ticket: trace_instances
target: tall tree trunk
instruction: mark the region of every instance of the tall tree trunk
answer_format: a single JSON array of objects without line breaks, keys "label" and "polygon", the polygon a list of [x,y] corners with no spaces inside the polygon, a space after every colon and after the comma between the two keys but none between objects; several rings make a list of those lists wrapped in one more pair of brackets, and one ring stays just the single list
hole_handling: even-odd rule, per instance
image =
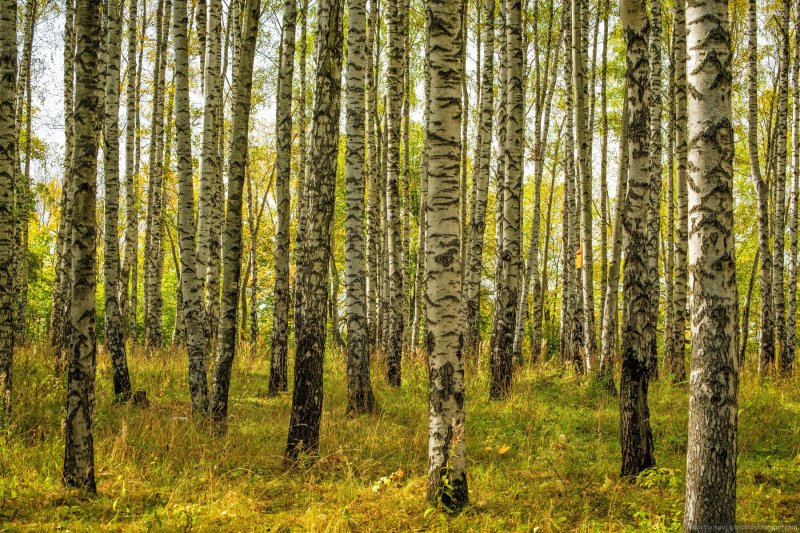
[{"label": "tall tree trunk", "polygon": [[233,104],[230,155],[228,162],[228,183],[223,250],[224,251],[220,323],[217,341],[213,386],[209,410],[218,431],[226,431],[230,379],[237,341],[237,314],[242,252],[242,229],[243,191],[248,152],[248,138],[254,57],[261,9],[260,0],[246,0],[240,53],[238,62]]},{"label": "tall tree trunk", "polygon": [[98,68],[98,54],[101,34],[100,7],[96,0],[77,0],[75,10],[76,49],[75,68],[74,148],[72,165],[74,184],[74,215],[72,221],[71,311],[69,319],[71,326],[65,426],[65,450],[63,472],[64,485],[95,493],[93,432],[94,387],[96,363],[95,309],[96,191],[100,96],[100,72]]},{"label": "tall tree trunk", "polygon": [[[619,162],[616,189],[616,209],[612,237],[611,264],[610,262],[603,314],[604,318],[601,339],[601,350],[600,367],[598,376],[608,392],[616,396],[616,390],[614,382],[614,357],[616,346],[618,313],[619,283],[624,234],[623,218],[626,211],[627,186],[629,171],[629,139],[628,134],[629,106],[627,97],[623,104],[621,127]],[[625,94],[627,95],[627,81]]]},{"label": "tall tree trunk", "polygon": [[15,161],[17,149],[14,91],[17,73],[17,5],[16,0],[3,0],[0,4],[0,392],[2,396],[0,408],[0,428],[6,428],[10,423],[12,400],[12,366],[14,343],[13,304],[13,216]]},{"label": "tall tree trunk", "polygon": [[[135,221],[137,234],[131,239],[133,243],[133,250],[130,255],[131,259],[129,319],[128,321],[130,334],[134,341],[138,341],[138,306],[139,260],[138,256],[139,246],[138,232],[139,216],[138,200],[134,199],[134,207]],[[139,167],[141,159],[141,135],[139,128],[141,121],[139,98],[141,91],[141,82],[143,69],[144,51],[144,46],[141,45],[138,60],[135,94],[136,94],[136,102],[134,150],[134,183],[135,187],[134,194],[139,188],[137,180],[139,176]],[[141,33],[145,35],[147,24],[147,5],[143,2],[142,9],[142,16]]]},{"label": "tall tree trunk", "polygon": [[[222,175],[219,132],[222,126],[223,107],[219,79],[226,74],[220,71],[221,55],[221,0],[208,0],[207,34],[203,36],[205,49],[203,79],[203,90],[204,96],[199,177],[198,218],[197,276],[206,323],[209,344],[213,342],[218,318],[217,310],[218,290],[219,250],[219,239],[223,208],[222,203]],[[206,290],[206,279],[211,280]]]},{"label": "tall tree trunk", "polygon": [[759,262],[759,251],[757,248],[751,271],[746,297],[742,314],[742,321],[740,329],[740,338],[739,345],[738,364],[740,368],[744,364],[749,334],[749,321],[751,304],[754,285]]},{"label": "tall tree trunk", "polygon": [[[72,174],[72,155],[74,144],[73,110],[74,106],[74,55],[75,45],[74,22],[74,0],[65,0],[64,59],[64,124],[65,128],[64,171],[59,209],[60,215],[56,245],[56,262],[50,328],[51,345],[54,347],[56,372],[60,373],[65,367],[68,348],[67,332],[69,327],[69,313],[71,285],[71,236],[74,188]],[[11,282],[9,277],[9,288]]]},{"label": "tall tree trunk", "polygon": [[461,266],[458,246],[460,226],[457,214],[459,205],[459,182],[460,122],[462,118],[460,72],[452,66],[459,64],[462,51],[461,41],[464,37],[459,3],[436,0],[431,0],[427,9],[429,40],[427,52],[429,58],[431,80],[429,100],[430,113],[427,217],[431,228],[437,229],[429,235],[429,245],[426,255],[426,292],[428,331],[426,342],[428,354],[430,387],[429,402],[429,442],[428,497],[433,502],[440,501],[445,509],[454,511],[468,503],[464,403],[464,374],[462,358],[463,332],[459,306],[453,304],[461,295]]},{"label": "tall tree trunk", "polygon": [[[551,3],[547,29],[548,35],[545,65],[546,70],[550,66],[550,56],[553,55],[552,70],[549,74],[545,71],[544,76],[536,75],[542,79],[537,85],[535,102],[536,108],[536,121],[534,131],[534,190],[533,215],[527,261],[523,278],[517,313],[513,348],[515,360],[521,361],[522,342],[524,325],[527,315],[529,290],[532,290],[534,295],[534,317],[532,327],[532,356],[536,358],[541,342],[541,319],[542,305],[538,298],[541,291],[541,282],[539,272],[539,257],[541,214],[541,187],[544,170],[544,159],[549,133],[551,104],[558,72],[558,55],[552,53],[553,44],[552,39],[554,12],[554,4]],[[556,34],[556,47],[560,36],[560,29]],[[538,52],[534,57],[537,65],[539,65]]]},{"label": "tall tree trunk", "polygon": [[[344,343],[341,336],[339,314],[339,289],[340,285],[339,274],[335,259],[334,244],[332,241],[331,246],[330,263],[329,270],[330,296],[328,300],[329,306],[329,312],[331,324],[331,336],[333,348],[340,349]],[[333,227],[330,233],[333,234]]]},{"label": "tall tree trunk", "polygon": [[149,349],[159,348],[162,344],[162,298],[161,294],[162,228],[162,208],[161,201],[163,185],[164,94],[167,56],[166,52],[170,14],[170,0],[159,0],[158,9],[156,13],[156,57],[153,82],[154,90],[151,124],[151,136],[149,160],[148,197],[145,244],[144,286],[145,302],[144,316],[145,328],[145,344]]},{"label": "tall tree trunk", "polygon": [[500,81],[506,85],[506,114],[504,154],[505,176],[502,220],[503,228],[502,250],[500,255],[497,297],[493,329],[491,365],[490,398],[499,399],[507,396],[511,389],[513,340],[520,281],[520,235],[521,217],[520,202],[523,172],[523,149],[524,109],[523,94],[522,33],[521,0],[506,0],[506,26],[507,58],[506,79]]},{"label": "tall tree trunk", "polygon": [[333,212],[336,181],[336,164],[338,153],[341,81],[342,27],[343,8],[340,0],[321,0],[318,5],[317,18],[316,84],[310,165],[307,188],[306,234],[298,259],[303,265],[302,277],[298,279],[301,306],[300,319],[296,326],[297,345],[295,363],[295,375],[291,415],[287,442],[286,461],[295,461],[302,452],[316,453],[318,449],[323,396],[323,368],[326,334],[326,318],[328,291],[328,268],[330,252],[330,228]]},{"label": "tall tree trunk", "polygon": [[375,66],[375,44],[378,22],[379,24],[378,2],[370,2],[370,11],[366,39],[367,48],[366,61],[366,140],[367,162],[366,238],[366,292],[368,335],[368,346],[376,346],[379,332],[378,320],[379,306],[379,262],[380,232],[379,221],[380,199],[378,182],[380,166],[376,138],[377,108],[377,88]]},{"label": "tall tree trunk", "polygon": [[[798,240],[798,196],[800,192],[800,34],[795,32],[794,60],[792,64],[793,124],[792,154],[793,158],[793,181],[790,195],[789,226],[789,259],[787,289],[787,336],[786,347],[781,360],[781,370],[783,374],[790,374],[795,357],[796,347],[797,309]],[[797,1],[795,4],[797,17]]]},{"label": "tall tree trunk", "polygon": [[[462,109],[460,153],[459,210],[460,233],[459,238],[459,253],[461,260],[461,281],[462,293],[459,299],[463,302],[467,259],[467,249],[469,236],[468,203],[468,184],[469,178],[467,161],[469,148],[468,143],[469,99],[467,65],[467,43],[469,36],[467,20],[468,6],[468,0],[461,0],[462,42],[462,51],[460,57]],[[466,310],[462,305],[463,319],[466,315]]]},{"label": "tall tree trunk", "polygon": [[107,21],[105,99],[104,150],[105,196],[104,225],[104,284],[105,306],[105,340],[112,364],[114,393],[117,398],[125,400],[131,393],[131,386],[127,363],[118,295],[120,264],[118,244],[119,192],[119,107],[121,28],[121,2],[117,0],[109,0],[107,7]]},{"label": "tall tree trunk", "polygon": [[194,194],[191,143],[191,127],[189,111],[188,49],[187,28],[187,0],[173,0],[173,30],[175,61],[175,115],[179,207],[178,214],[180,261],[180,280],[188,353],[188,376],[193,416],[204,417],[208,411],[208,392],[206,366],[208,343],[206,335],[201,286],[198,279],[195,237]]},{"label": "tall tree trunk", "polygon": [[299,287],[297,283],[302,273],[302,265],[299,261],[299,252],[302,246],[305,230],[305,186],[309,170],[307,140],[308,131],[306,110],[308,97],[306,68],[307,58],[307,22],[308,0],[302,0],[301,7],[299,12],[300,22],[300,46],[298,62],[299,72],[300,97],[298,101],[298,152],[296,200],[295,264],[295,285],[293,293],[294,299],[294,322],[296,331],[301,305]]},{"label": "tall tree trunk", "polygon": [[689,118],[688,124],[689,150],[690,221],[689,256],[692,291],[691,327],[692,345],[684,525],[688,532],[710,526],[733,528],[736,522],[737,398],[738,390],[737,333],[738,299],[735,270],[735,250],[733,232],[733,162],[734,152],[731,101],[731,50],[728,3],[703,0],[690,3],[687,11],[689,56],[687,66],[691,91],[688,98]]},{"label": "tall tree trunk", "polygon": [[[564,202],[563,241],[564,267],[564,277],[562,293],[562,361],[572,363],[578,372],[584,372],[584,359],[582,355],[584,348],[583,338],[584,328],[582,317],[583,309],[581,295],[581,282],[578,259],[581,251],[578,232],[579,224],[576,201],[580,198],[580,192],[576,186],[575,133],[575,99],[573,91],[573,75],[574,63],[568,57],[565,63],[564,89],[567,102],[566,117],[566,152]],[[563,10],[564,40],[564,50],[568,55],[572,47],[572,25],[571,4],[567,4]]]},{"label": "tall tree trunk", "polygon": [[582,42],[589,37],[585,34],[588,27],[588,16],[584,16],[584,0],[572,0],[572,54],[575,97],[575,125],[577,149],[577,178],[578,178],[581,209],[581,227],[580,246],[582,261],[581,272],[584,338],[584,364],[586,369],[590,369],[590,362],[594,359],[596,348],[596,335],[594,323],[593,249],[592,232],[592,176],[588,122],[586,92],[586,45]]},{"label": "tall tree trunk", "polygon": [[602,9],[603,36],[602,41],[600,83],[600,119],[602,131],[600,169],[600,245],[601,249],[600,282],[600,305],[599,328],[601,335],[601,353],[602,351],[602,334],[606,317],[604,312],[605,308],[605,300],[608,288],[608,235],[610,223],[607,175],[609,125],[608,120],[608,107],[607,90],[609,22],[610,0],[603,0],[601,9]]},{"label": "tall tree trunk", "polygon": [[468,357],[476,356],[480,348],[480,282],[482,267],[489,179],[491,171],[491,154],[493,130],[494,86],[494,38],[495,0],[483,0],[485,16],[483,31],[483,57],[480,105],[480,121],[479,142],[473,176],[474,203],[470,211],[471,216],[469,238],[469,262],[465,278],[465,350]]},{"label": "tall tree trunk", "polygon": [[650,379],[658,379],[657,344],[657,335],[659,299],[660,290],[659,281],[658,255],[661,217],[660,202],[662,183],[662,141],[661,137],[663,108],[662,99],[662,67],[661,50],[662,28],[660,0],[652,0],[651,4],[651,28],[649,42],[649,56],[651,93],[650,108],[650,143],[649,147],[651,184],[649,190],[647,228],[647,263],[648,273],[647,278],[649,303],[647,309],[652,335],[650,339],[650,350],[647,363]]},{"label": "tall tree trunk", "polygon": [[[421,342],[423,351],[427,354],[424,341],[427,331],[426,314],[427,306],[424,301],[425,295],[425,281],[426,277],[425,260],[428,245],[427,240],[428,231],[427,216],[427,210],[429,145],[430,99],[430,63],[429,58],[426,54],[424,65],[424,109],[423,122],[425,134],[422,150],[419,178],[419,185],[420,203],[418,217],[418,230],[417,259],[414,286],[414,313],[412,325],[412,349],[419,349]],[[429,33],[425,32],[425,47],[426,51],[429,44]]]},{"label": "tall tree trunk", "polygon": [[406,15],[402,8],[403,0],[389,0],[387,18],[389,52],[386,85],[387,89],[386,126],[387,150],[386,199],[387,244],[389,292],[389,333],[387,347],[387,382],[393,386],[399,386],[401,382],[401,367],[405,314],[401,232],[402,220],[399,191],[401,120],[400,114],[402,100],[401,95],[402,89],[403,41],[406,29]]},{"label": "tall tree trunk", "polygon": [[125,217],[123,257],[120,270],[118,293],[118,300],[124,336],[131,336],[135,338],[135,330],[130,327],[132,315],[136,316],[129,297],[134,292],[132,280],[137,275],[133,267],[134,257],[138,252],[138,214],[135,165],[135,144],[138,112],[137,83],[139,72],[137,61],[138,23],[138,0],[128,0],[128,20],[127,25],[128,33],[126,99],[125,158],[124,182],[125,192]]},{"label": "tall tree trunk", "polygon": [[547,346],[544,339],[543,330],[544,309],[546,304],[546,298],[548,291],[548,270],[550,242],[552,227],[552,211],[556,177],[560,152],[563,129],[563,121],[559,128],[553,155],[547,212],[545,220],[544,248],[542,258],[542,269],[540,289],[540,294],[534,299],[533,325],[532,329],[534,334],[538,333],[539,337],[538,345],[533,341],[537,338],[532,336],[532,362],[536,362],[537,358],[546,356]]},{"label": "tall tree trunk", "polygon": [[[409,290],[411,270],[410,256],[411,240],[410,234],[411,188],[410,153],[411,94],[411,81],[410,59],[411,49],[409,21],[409,0],[403,0],[402,7],[405,19],[403,58],[403,100],[402,111],[403,137],[402,210],[402,280],[404,324],[411,319],[410,311]],[[409,345],[411,332],[408,327],[404,326],[403,347]]]},{"label": "tall tree trunk", "polygon": [[32,201],[30,188],[31,184],[32,126],[32,79],[31,60],[38,5],[36,0],[28,0],[25,9],[22,56],[18,74],[15,119],[17,140],[21,139],[22,117],[25,117],[24,149],[17,149],[17,162],[24,153],[24,165],[15,165],[15,171],[19,173],[15,182],[16,195],[15,232],[16,236],[15,251],[15,317],[14,329],[21,345],[26,339],[26,323],[28,292],[29,223]]},{"label": "tall tree trunk", "polygon": [[751,175],[756,189],[758,210],[758,249],[761,260],[759,271],[760,315],[760,337],[758,366],[759,372],[766,373],[774,361],[774,311],[772,297],[772,254],[769,248],[769,187],[767,181],[762,178],[758,142],[758,62],[757,37],[758,33],[757,4],[756,0],[748,0],[748,147]]},{"label": "tall tree trunk", "polygon": [[275,277],[273,323],[270,362],[269,393],[273,395],[287,390],[288,384],[287,368],[289,307],[290,189],[291,173],[292,115],[292,93],[295,47],[296,21],[296,0],[285,0],[283,8],[283,23],[278,82],[276,112],[276,191],[277,219],[275,249]]},{"label": "tall tree trunk", "polygon": [[675,74],[675,142],[677,170],[676,174],[677,196],[677,216],[675,256],[675,274],[673,308],[673,334],[667,356],[668,362],[667,366],[674,382],[683,382],[686,378],[685,348],[686,340],[688,280],[688,211],[687,154],[688,148],[687,125],[686,17],[686,0],[676,0],[674,18]]},{"label": "tall tree trunk", "polygon": [[667,216],[666,241],[666,250],[664,256],[665,297],[664,306],[665,323],[664,330],[664,366],[668,375],[670,374],[669,365],[671,361],[670,351],[674,334],[674,294],[675,226],[675,199],[674,195],[675,169],[675,58],[676,55],[674,27],[673,25],[672,45],[669,52],[668,95],[667,159],[667,181],[665,197]]},{"label": "tall tree trunk", "polygon": [[785,205],[787,169],[787,146],[789,60],[789,46],[790,0],[782,0],[780,29],[781,41],[779,52],[778,98],[776,122],[776,156],[774,212],[773,225],[773,247],[772,296],[774,302],[775,332],[778,364],[783,364],[787,346],[785,298],[784,291],[784,271],[786,218]]},{"label": "tall tree trunk", "polygon": [[650,98],[648,44],[649,25],[642,0],[623,0],[620,5],[620,14],[627,45],[627,98],[629,109],[627,132],[628,136],[629,172],[623,223],[626,231],[623,293],[625,306],[622,330],[622,369],[620,387],[620,403],[622,467],[622,476],[633,476],[654,465],[653,442],[649,419],[648,394],[648,361],[654,329],[648,317],[647,240],[648,203],[651,183],[649,147],[650,127]]},{"label": "tall tree trunk", "polygon": [[364,204],[365,190],[365,154],[364,150],[365,132],[365,67],[367,51],[366,38],[366,0],[350,0],[348,5],[347,70],[347,91],[346,202],[345,276],[347,319],[347,344],[348,414],[355,414],[375,411],[375,402],[370,381],[369,354],[369,344],[366,309],[364,236],[365,232]]}]

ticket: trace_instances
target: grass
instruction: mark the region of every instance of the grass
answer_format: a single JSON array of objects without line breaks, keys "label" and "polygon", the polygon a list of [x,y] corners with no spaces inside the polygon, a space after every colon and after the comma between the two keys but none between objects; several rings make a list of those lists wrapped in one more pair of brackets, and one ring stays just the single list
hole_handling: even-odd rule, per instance
[{"label": "grass", "polygon": [[[374,383],[381,414],[354,419],[345,418],[346,396],[343,356],[338,352],[327,357],[320,461],[304,470],[286,472],[281,466],[292,396],[266,397],[268,364],[239,356],[233,371],[228,435],[220,439],[190,421],[185,353],[168,349],[149,358],[137,350],[129,360],[135,387],[145,389],[152,404],[144,409],[113,403],[107,354],[100,352],[97,379],[95,444],[98,496],[89,498],[63,488],[60,481],[63,446],[61,423],[65,393],[63,380],[53,376],[49,352],[36,346],[18,351],[15,362],[15,412],[13,425],[0,440],[0,530],[142,531],[355,530],[596,531],[679,530],[682,519],[687,421],[687,388],[660,381],[651,385],[650,401],[657,465],[633,483],[619,478],[618,404],[597,386],[554,365],[524,370],[516,377],[513,398],[489,403],[485,373],[467,372],[467,432],[470,505],[462,514],[450,517],[425,502],[427,458],[427,375],[422,361],[405,361],[403,387],[396,391],[384,385],[382,365],[373,365]],[[743,523],[800,524],[800,379],[761,382],[749,368],[741,379],[739,425],[738,519]]]}]

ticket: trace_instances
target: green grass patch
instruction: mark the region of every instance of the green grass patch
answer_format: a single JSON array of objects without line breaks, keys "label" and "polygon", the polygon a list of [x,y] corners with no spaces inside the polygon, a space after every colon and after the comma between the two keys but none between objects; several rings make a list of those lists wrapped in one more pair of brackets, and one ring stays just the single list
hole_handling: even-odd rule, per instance
[{"label": "green grass patch", "polygon": [[[146,390],[151,403],[147,409],[113,403],[108,355],[100,351],[97,379],[95,443],[98,496],[89,499],[62,487],[64,379],[54,377],[50,352],[37,346],[17,351],[13,426],[0,438],[0,530],[37,531],[59,529],[75,531],[121,530],[276,531],[464,530],[485,531],[670,531],[682,529],[688,390],[662,380],[650,385],[650,406],[658,467],[629,482],[619,478],[618,402],[589,380],[553,365],[519,371],[510,400],[489,403],[486,373],[467,369],[467,434],[470,507],[450,518],[425,502],[427,459],[427,374],[422,361],[404,361],[402,389],[385,386],[381,361],[373,363],[374,386],[381,413],[354,419],[345,417],[346,391],[343,355],[337,352],[327,356],[320,461],[302,470],[287,471],[281,466],[292,395],[267,398],[268,362],[239,356],[233,371],[228,435],[220,439],[191,421],[184,351],[166,350],[150,357],[137,349],[129,359],[135,388]],[[738,519],[747,523],[800,524],[800,380],[760,380],[748,369],[740,381]]]}]

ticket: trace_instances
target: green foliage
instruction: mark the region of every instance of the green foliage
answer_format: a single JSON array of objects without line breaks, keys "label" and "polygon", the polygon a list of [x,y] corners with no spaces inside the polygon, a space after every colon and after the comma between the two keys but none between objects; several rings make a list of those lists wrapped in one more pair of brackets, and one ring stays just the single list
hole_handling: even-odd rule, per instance
[{"label": "green foliage", "polygon": [[[381,411],[378,415],[359,418],[345,417],[346,395],[343,353],[335,351],[327,357],[320,457],[316,463],[288,472],[281,466],[291,395],[266,398],[267,362],[241,357],[233,367],[229,434],[221,439],[191,422],[184,351],[166,350],[150,356],[136,349],[129,360],[135,387],[147,390],[152,405],[146,409],[113,403],[110,366],[102,350],[99,356],[96,405],[97,497],[89,500],[62,488],[60,480],[64,380],[53,376],[50,351],[37,346],[18,351],[14,420],[0,444],[0,522],[10,529],[94,531],[103,530],[318,530],[632,531],[677,531],[681,529],[687,426],[687,391],[664,380],[652,384],[650,398],[658,467],[644,473],[633,483],[619,479],[618,402],[591,382],[554,366],[522,370],[510,400],[488,403],[486,373],[467,368],[468,464],[471,505],[462,513],[451,517],[425,502],[427,482],[427,374],[422,360],[406,361],[404,387],[390,390],[378,376],[374,384]],[[743,377],[740,398],[738,517],[744,523],[796,523],[800,499],[800,380],[760,382],[749,367]],[[373,375],[383,375],[382,364],[375,360]]]}]

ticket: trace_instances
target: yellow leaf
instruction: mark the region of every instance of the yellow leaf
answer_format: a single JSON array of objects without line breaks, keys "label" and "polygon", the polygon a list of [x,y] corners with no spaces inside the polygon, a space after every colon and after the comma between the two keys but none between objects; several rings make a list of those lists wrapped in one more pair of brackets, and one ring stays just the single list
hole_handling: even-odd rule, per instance
[{"label": "yellow leaf", "polygon": [[511,446],[505,444],[500,446],[496,449],[499,455],[503,455],[507,453],[511,448]]}]

